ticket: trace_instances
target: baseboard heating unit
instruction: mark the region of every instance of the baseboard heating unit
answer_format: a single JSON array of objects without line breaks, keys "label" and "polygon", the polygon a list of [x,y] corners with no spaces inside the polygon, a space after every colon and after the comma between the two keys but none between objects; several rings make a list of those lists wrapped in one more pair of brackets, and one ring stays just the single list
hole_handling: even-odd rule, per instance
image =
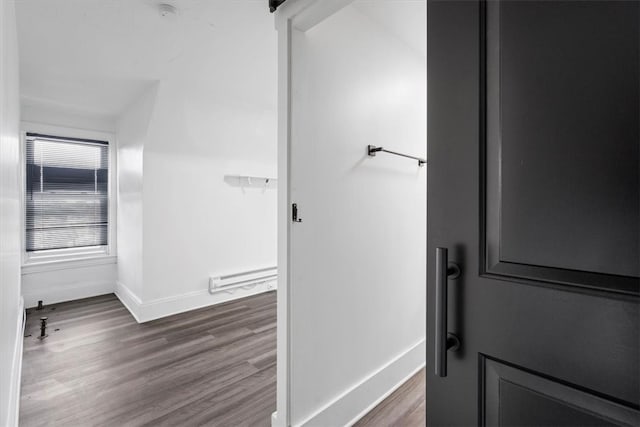
[{"label": "baseboard heating unit", "polygon": [[239,288],[247,288],[254,287],[261,284],[277,280],[277,267],[270,267],[260,269],[218,276],[209,278],[209,292],[212,294],[223,291],[226,291]]}]

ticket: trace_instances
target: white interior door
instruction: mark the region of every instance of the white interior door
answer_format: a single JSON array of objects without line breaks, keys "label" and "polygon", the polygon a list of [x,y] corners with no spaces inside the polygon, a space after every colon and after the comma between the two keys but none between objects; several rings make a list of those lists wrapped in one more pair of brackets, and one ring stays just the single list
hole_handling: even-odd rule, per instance
[{"label": "white interior door", "polygon": [[[279,303],[286,304],[286,326],[279,322],[279,358],[288,358],[286,378],[279,373],[279,390],[287,387],[288,416],[290,425],[342,425],[358,417],[386,392],[424,365],[425,309],[426,169],[413,160],[384,153],[369,157],[368,144],[424,158],[426,151],[426,56],[379,20],[375,2],[355,2],[312,25],[280,30],[288,39],[286,59],[281,56],[281,66],[287,66],[287,80],[280,69],[281,85],[287,83],[287,127],[281,130],[280,177],[287,173],[288,183],[281,195],[281,217],[284,208],[288,216],[279,224],[288,234],[279,241],[287,246],[287,284],[279,287]],[[283,393],[279,393],[278,411],[284,410]],[[292,203],[297,205],[298,222],[292,218]],[[286,347],[281,342],[286,333]]]}]

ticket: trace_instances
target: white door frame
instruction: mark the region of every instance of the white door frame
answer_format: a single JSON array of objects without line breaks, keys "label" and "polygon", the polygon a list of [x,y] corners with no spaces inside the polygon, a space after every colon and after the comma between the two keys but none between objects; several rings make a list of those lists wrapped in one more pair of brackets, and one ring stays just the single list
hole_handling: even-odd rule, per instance
[{"label": "white door frame", "polygon": [[278,273],[277,312],[277,410],[272,416],[272,427],[291,427],[290,406],[290,384],[291,363],[289,339],[290,335],[289,313],[290,313],[289,297],[292,287],[290,270],[291,266],[291,190],[290,183],[291,111],[291,72],[292,54],[291,43],[293,31],[306,32],[355,0],[288,0],[275,11],[275,26],[278,33],[278,223]]}]

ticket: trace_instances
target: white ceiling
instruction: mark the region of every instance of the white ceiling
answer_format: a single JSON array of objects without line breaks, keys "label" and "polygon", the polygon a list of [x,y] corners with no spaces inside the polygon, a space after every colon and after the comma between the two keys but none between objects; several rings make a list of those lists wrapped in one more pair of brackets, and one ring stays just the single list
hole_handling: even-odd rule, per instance
[{"label": "white ceiling", "polygon": [[426,8],[426,0],[357,0],[353,3],[353,7],[392,34],[426,58],[426,19],[427,15]]},{"label": "white ceiling", "polygon": [[[201,95],[228,102],[248,103],[275,108],[277,72],[276,34],[272,15],[267,12],[267,0],[164,0],[178,7],[178,14],[174,19],[161,17],[157,8],[158,0],[16,0],[21,82],[21,96],[23,105],[84,115],[114,119],[150,85],[168,75],[178,73],[191,87],[196,86]],[[418,52],[426,57],[426,0],[356,0],[355,8]]]},{"label": "white ceiling", "polygon": [[199,84],[202,93],[225,99],[231,96],[239,102],[248,99],[259,105],[275,104],[276,60],[276,36],[272,16],[268,12],[266,0],[174,0],[169,2],[179,7],[175,18],[162,18],[157,9],[158,0],[16,0],[21,80],[22,105],[37,105],[57,108],[72,112],[116,117],[152,83],[177,70],[185,70],[185,79],[194,84]]}]

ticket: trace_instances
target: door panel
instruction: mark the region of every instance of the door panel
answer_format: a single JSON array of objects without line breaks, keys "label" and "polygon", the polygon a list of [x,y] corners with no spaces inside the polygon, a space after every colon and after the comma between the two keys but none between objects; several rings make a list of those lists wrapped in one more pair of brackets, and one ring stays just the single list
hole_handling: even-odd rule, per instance
[{"label": "door panel", "polygon": [[640,273],[639,222],[640,167],[638,146],[640,105],[638,101],[639,79],[638,2],[496,2],[487,3],[485,20],[486,108],[486,145],[487,163],[486,213],[487,268],[489,272],[596,288],[610,286],[621,292],[637,293]]},{"label": "door panel", "polygon": [[484,371],[483,380],[483,425],[520,426],[635,426],[640,424],[640,412],[560,382],[495,361],[481,356],[481,367]]},{"label": "door panel", "polygon": [[[638,293],[640,282],[639,140],[640,136],[640,10],[638,2],[508,2],[434,1],[428,2],[428,226],[427,417],[429,425],[590,425],[624,425],[637,423],[640,406],[640,316]],[[435,255],[437,246],[449,248],[449,260],[461,265],[462,275],[448,284],[448,331],[460,337],[460,350],[448,352],[448,377],[437,377],[434,372]]]}]

